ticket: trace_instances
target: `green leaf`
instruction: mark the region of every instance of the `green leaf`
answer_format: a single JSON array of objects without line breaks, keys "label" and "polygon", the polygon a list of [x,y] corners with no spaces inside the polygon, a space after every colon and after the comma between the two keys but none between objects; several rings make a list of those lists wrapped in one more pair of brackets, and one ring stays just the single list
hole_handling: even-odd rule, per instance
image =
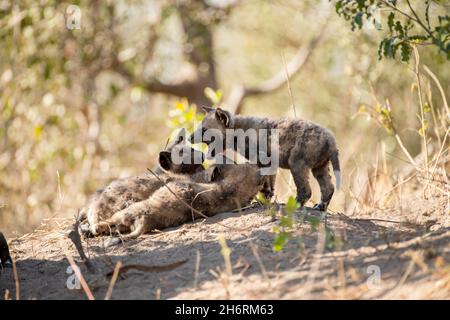
[{"label": "green leaf", "polygon": [[279,233],[275,238],[273,244],[273,249],[276,251],[281,251],[287,243],[288,242],[290,237],[289,234],[285,233]]},{"label": "green leaf", "polygon": [[394,28],[400,38],[404,38],[404,29],[400,21],[397,21],[395,24]]},{"label": "green leaf", "polygon": [[405,62],[408,62],[410,58],[411,54],[411,49],[410,45],[404,42],[403,41],[400,45],[401,51],[401,60]]},{"label": "green leaf", "polygon": [[207,98],[211,101],[213,105],[215,105],[219,104],[222,98],[222,92],[219,90],[216,91],[209,87],[207,87],[204,89],[204,93]]},{"label": "green leaf", "polygon": [[256,198],[257,201],[261,203],[261,204],[265,206],[269,204],[270,203],[267,199],[262,192],[258,192],[258,193],[255,198]]},{"label": "green leaf", "polygon": [[387,24],[389,28],[389,31],[392,33],[393,32],[394,22],[395,15],[394,12],[391,12],[388,17],[388,20]]},{"label": "green leaf", "polygon": [[280,226],[284,227],[285,228],[291,229],[293,226],[293,222],[294,222],[292,218],[288,216],[282,216],[280,219]]},{"label": "green leaf", "polygon": [[352,31],[354,30],[356,26],[360,29],[362,28],[363,24],[363,14],[362,12],[358,12],[354,17],[352,24]]},{"label": "green leaf", "polygon": [[285,206],[285,211],[289,214],[293,214],[299,207],[300,209],[300,205],[293,196],[290,196]]},{"label": "green leaf", "polygon": [[423,127],[421,127],[418,131],[419,135],[422,137],[425,135],[428,125],[425,123]]},{"label": "green leaf", "polygon": [[340,12],[343,6],[342,1],[342,0],[340,1],[336,1],[335,8],[336,11],[339,15],[340,13]]},{"label": "green leaf", "polygon": [[410,38],[408,38],[410,42],[415,44],[419,44],[429,39],[427,36],[415,35],[411,36],[408,37]]}]

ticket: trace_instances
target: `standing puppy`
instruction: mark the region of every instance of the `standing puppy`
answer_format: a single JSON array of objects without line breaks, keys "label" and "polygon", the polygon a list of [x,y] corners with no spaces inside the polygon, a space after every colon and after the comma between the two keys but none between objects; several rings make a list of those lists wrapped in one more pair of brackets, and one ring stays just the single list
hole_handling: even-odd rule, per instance
[{"label": "standing puppy", "polygon": [[[338,156],[338,150],[333,134],[327,129],[315,123],[305,120],[288,118],[276,119],[234,115],[224,110],[204,107],[207,113],[203,120],[200,128],[190,138],[192,143],[204,142],[208,144],[208,141],[196,141],[196,137],[200,136],[208,130],[218,130],[225,140],[226,129],[243,130],[253,129],[257,130],[264,129],[269,130],[274,129],[278,131],[279,146],[278,150],[279,156],[279,167],[290,170],[297,188],[297,200],[302,206],[311,196],[311,190],[308,179],[310,169],[320,186],[321,194],[321,201],[313,207],[318,210],[326,210],[334,192],[334,188],[328,166],[331,161],[336,179],[336,188],[340,187],[340,166]],[[234,144],[234,149],[248,158],[248,145],[243,149]],[[274,179],[271,179],[271,187],[273,190]],[[270,146],[270,137],[267,142]],[[268,150],[272,149],[269,145]]]}]

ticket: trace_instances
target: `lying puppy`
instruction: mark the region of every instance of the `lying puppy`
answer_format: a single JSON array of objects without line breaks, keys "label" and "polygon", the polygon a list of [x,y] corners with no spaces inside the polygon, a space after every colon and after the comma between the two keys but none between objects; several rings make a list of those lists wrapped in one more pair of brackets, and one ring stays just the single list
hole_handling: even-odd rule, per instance
[{"label": "lying puppy", "polygon": [[[183,144],[184,140],[184,133],[179,133],[179,137],[164,151],[160,152],[159,157],[159,165],[155,170],[159,175],[161,180],[147,174],[116,180],[103,189],[99,190],[88,200],[88,204],[80,211],[81,216],[80,220],[85,222],[80,224],[80,232],[86,236],[97,236],[96,226],[99,222],[111,217],[114,213],[126,208],[132,204],[146,199],[168,181],[175,180],[190,179],[201,182],[206,179],[202,163],[204,159],[203,153],[187,146]],[[180,164],[177,164],[172,161],[172,152],[182,153],[180,149],[184,149],[185,157],[190,157],[189,161],[184,161]]]},{"label": "lying puppy", "polygon": [[157,191],[148,199],[134,204],[116,213],[109,219],[98,224],[97,232],[106,234],[112,231],[131,232],[122,237],[123,241],[157,229],[159,230],[180,225],[188,221],[207,216],[212,216],[218,213],[230,211],[241,208],[249,203],[262,188],[265,179],[257,165],[245,164],[228,164],[226,165],[214,165],[207,169],[210,174],[210,183],[200,183],[188,180],[175,180],[168,183]]}]

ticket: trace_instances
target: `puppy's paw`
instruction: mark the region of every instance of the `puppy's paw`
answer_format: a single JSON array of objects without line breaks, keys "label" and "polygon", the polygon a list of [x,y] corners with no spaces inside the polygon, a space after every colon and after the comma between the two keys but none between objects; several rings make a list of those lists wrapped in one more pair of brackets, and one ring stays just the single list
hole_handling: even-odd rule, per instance
[{"label": "puppy's paw", "polygon": [[81,223],[78,228],[79,230],[80,235],[86,238],[93,238],[94,236],[90,229],[89,223],[85,222],[87,223]]},{"label": "puppy's paw", "polygon": [[323,203],[317,203],[319,204],[315,204],[313,207],[314,210],[322,211],[326,211],[327,210],[327,206]]},{"label": "puppy's paw", "polygon": [[267,189],[265,189],[260,192],[264,195],[265,199],[269,200],[269,201],[273,198],[274,194],[273,190]]}]

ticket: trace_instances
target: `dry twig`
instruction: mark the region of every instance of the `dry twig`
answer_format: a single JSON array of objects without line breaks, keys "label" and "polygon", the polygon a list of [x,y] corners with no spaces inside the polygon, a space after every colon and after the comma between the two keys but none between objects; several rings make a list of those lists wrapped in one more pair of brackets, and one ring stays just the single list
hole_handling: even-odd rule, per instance
[{"label": "dry twig", "polygon": [[79,214],[78,214],[75,222],[72,226],[67,236],[72,242],[83,261],[90,272],[95,272],[95,268],[89,259],[86,255],[83,248],[80,235],[78,229],[80,221],[79,218]]}]

